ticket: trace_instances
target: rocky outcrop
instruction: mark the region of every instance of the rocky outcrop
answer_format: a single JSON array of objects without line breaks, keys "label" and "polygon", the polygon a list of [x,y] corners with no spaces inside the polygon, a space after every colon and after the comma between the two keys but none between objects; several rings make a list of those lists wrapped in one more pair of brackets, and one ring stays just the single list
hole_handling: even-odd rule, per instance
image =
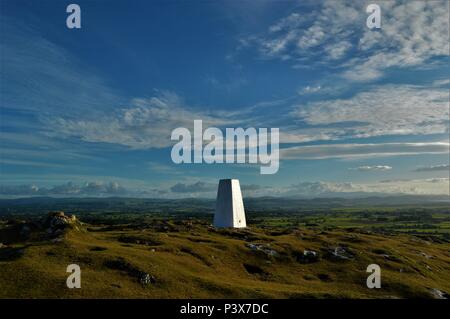
[{"label": "rocky outcrop", "polygon": [[5,245],[10,245],[14,243],[18,243],[38,241],[46,240],[50,239],[54,243],[63,241],[64,237],[63,235],[69,230],[82,231],[82,223],[77,219],[75,215],[67,215],[61,211],[56,212],[50,212],[44,217],[40,219],[31,218],[27,220],[13,219],[9,220],[6,224],[6,227],[2,228],[0,235],[1,242]]},{"label": "rocky outcrop", "polygon": [[319,253],[313,250],[306,250],[306,249],[302,251],[304,252],[296,252],[293,254],[296,259],[299,263],[304,263],[304,264],[317,262],[320,258]]},{"label": "rocky outcrop", "polygon": [[344,261],[354,259],[355,255],[355,254],[350,248],[342,246],[337,246],[335,247],[330,247],[326,249],[326,253],[325,255],[328,259],[336,261]]},{"label": "rocky outcrop", "polygon": [[278,255],[278,254],[275,250],[271,249],[269,245],[254,243],[247,243],[246,246],[251,250],[255,251],[259,251],[267,255],[268,256],[272,256],[274,257]]},{"label": "rocky outcrop", "polygon": [[43,222],[43,226],[47,233],[52,237],[57,237],[61,235],[68,229],[72,229],[79,230],[80,223],[77,219],[75,215],[65,215],[65,213],[61,211],[56,212],[50,212]]},{"label": "rocky outcrop", "polygon": [[449,299],[450,297],[450,295],[445,292],[440,290],[436,288],[434,288],[430,291],[433,298],[438,299]]},{"label": "rocky outcrop", "polygon": [[77,219],[75,215],[65,215],[65,213],[61,211],[57,211],[59,212],[50,212],[44,222],[44,226],[48,228],[55,229],[66,228],[67,226],[75,224],[77,221]]}]

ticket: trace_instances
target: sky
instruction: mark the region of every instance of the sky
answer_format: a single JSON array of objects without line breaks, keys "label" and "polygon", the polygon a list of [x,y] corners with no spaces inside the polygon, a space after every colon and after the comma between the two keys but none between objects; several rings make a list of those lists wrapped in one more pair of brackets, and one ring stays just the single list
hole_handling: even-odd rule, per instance
[{"label": "sky", "polygon": [[[0,0],[0,197],[55,196],[120,196],[165,198],[214,197],[220,178],[239,178],[244,196],[299,196],[308,197],[386,194],[449,195],[449,98],[450,78],[449,43],[449,1],[378,1],[381,11],[381,29],[369,29],[366,24],[368,2],[339,0],[321,1],[75,1],[81,7],[81,29],[68,29],[66,23],[68,1],[44,1]],[[275,175],[261,175],[259,164],[174,164],[170,155],[174,142],[169,136],[176,127],[192,128],[195,119],[202,119],[204,127],[280,128],[280,167]]]}]

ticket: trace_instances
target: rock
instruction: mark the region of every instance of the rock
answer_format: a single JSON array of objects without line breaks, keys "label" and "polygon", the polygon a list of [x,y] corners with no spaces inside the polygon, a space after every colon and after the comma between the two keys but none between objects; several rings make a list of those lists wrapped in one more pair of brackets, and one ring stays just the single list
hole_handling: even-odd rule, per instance
[{"label": "rock", "polygon": [[252,250],[255,251],[260,251],[264,253],[269,256],[277,256],[278,254],[277,252],[269,247],[269,245],[259,244],[247,243],[246,246]]},{"label": "rock", "polygon": [[55,217],[65,217],[65,215],[63,211],[56,211],[58,212],[53,212],[48,214],[51,215]]},{"label": "rock", "polygon": [[429,255],[424,252],[421,252],[418,254],[426,258],[426,259],[430,259],[434,257],[433,256]]},{"label": "rock", "polygon": [[314,258],[318,256],[318,253],[312,250],[304,250],[303,253],[303,255],[307,257],[311,257]]},{"label": "rock", "polygon": [[311,250],[304,250],[303,253],[304,258],[310,261],[317,261],[319,259],[319,255],[318,252]]},{"label": "rock", "polygon": [[0,242],[0,248],[3,248],[7,246],[5,245],[4,244]]},{"label": "rock", "polygon": [[294,255],[299,263],[311,263],[316,262],[319,260],[319,256],[318,252],[311,250],[305,250],[301,253],[296,252]]},{"label": "rock", "polygon": [[66,215],[61,211],[57,212],[50,212],[46,218],[43,222],[43,226],[45,227],[46,231],[51,237],[55,237],[60,236],[64,233],[67,228],[70,227],[76,230],[80,230],[76,225],[78,221],[75,215]]},{"label": "rock", "polygon": [[153,276],[147,273],[143,272],[141,272],[138,277],[139,278],[139,282],[143,285],[147,285],[156,283],[156,278]]},{"label": "rock", "polygon": [[449,299],[450,295],[445,292],[442,291],[436,288],[434,288],[430,291],[432,295],[435,299]]},{"label": "rock", "polygon": [[328,254],[328,256],[335,260],[349,260],[354,258],[354,254],[350,249],[345,247],[337,246],[338,247],[333,247],[327,250]]}]

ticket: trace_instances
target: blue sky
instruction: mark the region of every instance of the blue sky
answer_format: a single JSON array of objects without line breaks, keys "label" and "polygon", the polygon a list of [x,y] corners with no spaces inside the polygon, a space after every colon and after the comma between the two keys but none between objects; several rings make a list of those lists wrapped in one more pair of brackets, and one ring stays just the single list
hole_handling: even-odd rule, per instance
[{"label": "blue sky", "polygon": [[[381,1],[382,27],[376,31],[366,27],[366,1],[336,1],[80,1],[82,29],[69,29],[65,26],[67,1],[22,1],[2,0],[0,15],[1,72],[0,79],[0,196],[89,196],[212,197],[219,178],[240,178],[245,196],[315,196],[361,194],[449,194],[449,86],[448,1]],[[231,127],[276,127],[280,129],[280,169],[276,175],[260,175],[259,165],[237,164],[174,164],[171,160],[171,131],[177,127],[192,127],[194,119],[203,119],[204,126]]]}]

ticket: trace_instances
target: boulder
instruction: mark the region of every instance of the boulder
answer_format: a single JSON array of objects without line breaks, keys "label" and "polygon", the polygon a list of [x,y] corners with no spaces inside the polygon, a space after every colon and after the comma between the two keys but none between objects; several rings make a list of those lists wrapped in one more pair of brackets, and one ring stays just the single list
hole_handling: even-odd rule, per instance
[{"label": "boulder", "polygon": [[432,296],[436,299],[448,299],[450,296],[450,295],[445,292],[442,291],[436,288],[434,288],[430,291]]},{"label": "boulder", "polygon": [[57,211],[59,212],[50,212],[44,221],[44,227],[48,229],[46,230],[50,233],[54,232],[58,229],[64,229],[71,225],[73,225],[77,223],[77,219],[75,215],[65,215],[65,213],[61,211]]},{"label": "boulder", "polygon": [[250,249],[254,251],[260,251],[269,256],[277,256],[278,254],[277,252],[269,247],[269,245],[260,244],[254,243],[256,244],[251,243],[247,243],[246,246]]},{"label": "boulder", "polygon": [[296,261],[303,264],[312,263],[319,261],[320,258],[319,253],[313,250],[306,250],[306,249],[302,251],[294,251],[293,254],[294,258],[295,256]]},{"label": "boulder", "polygon": [[332,247],[327,249],[327,257],[333,260],[343,261],[348,260],[350,260],[354,258],[354,254],[349,248],[340,246],[335,246],[337,247]]},{"label": "boulder", "polygon": [[140,272],[138,275],[139,282],[143,285],[148,285],[156,283],[156,278],[153,276],[149,274],[144,272]]},{"label": "boulder", "polygon": [[419,255],[425,257],[427,259],[431,259],[434,257],[424,252],[419,252]]},{"label": "boulder", "polygon": [[319,253],[313,250],[304,250],[302,254],[298,256],[297,257],[297,261],[301,262],[302,263],[313,263],[319,261]]}]

